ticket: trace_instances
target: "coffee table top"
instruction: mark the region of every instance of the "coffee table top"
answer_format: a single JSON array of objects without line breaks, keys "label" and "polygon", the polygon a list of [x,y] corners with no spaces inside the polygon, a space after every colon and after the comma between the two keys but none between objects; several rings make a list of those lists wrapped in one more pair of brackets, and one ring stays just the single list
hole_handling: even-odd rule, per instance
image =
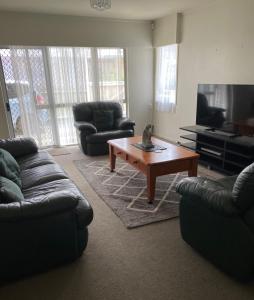
[{"label": "coffee table top", "polygon": [[188,150],[186,148],[169,143],[154,137],[152,139],[153,144],[159,145],[167,148],[166,150],[162,150],[160,153],[154,152],[146,152],[133,146],[133,144],[139,143],[143,140],[141,136],[136,136],[134,137],[125,138],[110,140],[108,142],[109,144],[121,150],[127,154],[131,155],[131,156],[147,165],[159,164],[165,162],[181,160],[190,159],[194,159],[199,157],[199,154],[195,153],[194,151]]}]

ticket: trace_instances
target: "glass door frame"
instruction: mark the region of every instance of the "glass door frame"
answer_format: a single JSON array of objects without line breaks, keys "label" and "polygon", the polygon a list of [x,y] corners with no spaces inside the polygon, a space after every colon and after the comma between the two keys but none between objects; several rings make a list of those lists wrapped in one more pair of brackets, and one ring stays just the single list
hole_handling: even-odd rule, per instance
[{"label": "glass door frame", "polygon": [[[10,107],[9,100],[6,87],[4,74],[1,57],[0,58],[0,101],[4,102],[3,103],[4,111],[7,120],[8,134],[10,138],[14,138],[15,137],[15,133],[12,119]],[[8,49],[8,47],[0,47],[0,49]]]}]

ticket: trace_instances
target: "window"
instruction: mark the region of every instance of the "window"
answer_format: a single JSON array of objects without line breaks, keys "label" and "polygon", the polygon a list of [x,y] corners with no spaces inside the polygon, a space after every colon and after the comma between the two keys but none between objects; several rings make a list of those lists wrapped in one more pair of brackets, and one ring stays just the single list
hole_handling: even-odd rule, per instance
[{"label": "window", "polygon": [[177,76],[177,59],[178,45],[169,45],[167,46],[160,47],[156,49],[156,71],[155,94],[155,107],[157,111],[166,112],[171,112],[175,111],[176,103],[176,98]]},{"label": "window", "polygon": [[126,115],[125,59],[125,49],[117,48],[65,47],[24,47],[17,46],[6,49],[0,49],[0,53],[8,95],[12,118],[13,125],[16,136],[30,136],[35,138],[40,146],[77,144],[77,139],[74,126],[72,107],[75,103],[94,101],[117,101],[122,105],[124,115]]}]

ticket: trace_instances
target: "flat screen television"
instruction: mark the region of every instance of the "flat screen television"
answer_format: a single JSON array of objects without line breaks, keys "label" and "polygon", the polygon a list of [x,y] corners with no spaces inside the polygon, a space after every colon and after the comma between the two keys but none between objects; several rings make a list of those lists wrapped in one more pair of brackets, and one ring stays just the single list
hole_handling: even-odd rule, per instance
[{"label": "flat screen television", "polygon": [[217,84],[198,84],[197,103],[196,124],[208,127],[213,130],[218,130],[230,133],[252,136],[254,135],[254,85]]}]

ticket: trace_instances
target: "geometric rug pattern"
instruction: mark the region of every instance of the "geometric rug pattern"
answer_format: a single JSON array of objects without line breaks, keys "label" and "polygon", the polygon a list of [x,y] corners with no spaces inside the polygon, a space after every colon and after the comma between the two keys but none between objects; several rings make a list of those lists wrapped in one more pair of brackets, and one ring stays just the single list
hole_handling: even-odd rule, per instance
[{"label": "geometric rug pattern", "polygon": [[99,196],[112,210],[121,220],[127,228],[133,228],[177,217],[179,214],[179,206],[180,196],[175,191],[176,184],[182,179],[187,176],[187,172],[184,172],[157,177],[155,197],[153,204],[149,204],[147,200],[147,192],[146,177],[140,172],[127,163],[117,158],[116,164],[116,168],[114,172],[110,172],[108,156],[96,158],[87,157],[74,163],[81,173]]}]

